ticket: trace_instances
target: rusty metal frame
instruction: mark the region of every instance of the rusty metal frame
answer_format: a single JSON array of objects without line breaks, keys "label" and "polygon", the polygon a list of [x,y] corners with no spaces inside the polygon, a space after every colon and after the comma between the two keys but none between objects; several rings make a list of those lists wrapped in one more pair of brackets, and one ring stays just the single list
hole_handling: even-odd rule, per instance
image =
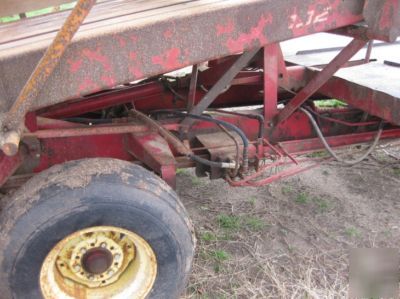
[{"label": "rusty metal frame", "polygon": [[10,109],[5,115],[1,127],[3,134],[0,139],[0,143],[3,151],[6,155],[12,156],[17,154],[25,116],[31,108],[33,103],[58,64],[75,34],[78,30],[86,17],[97,0],[79,0],[55,38],[37,65],[35,69],[21,91],[18,97]]},{"label": "rusty metal frame", "polygon": [[[190,112],[191,114],[198,115],[202,114],[213,102],[223,91],[227,89],[232,81],[243,68],[248,65],[248,64],[260,50],[260,48],[257,48],[246,52],[241,55],[235,62],[225,73],[219,80],[208,92],[201,100]],[[194,120],[190,118],[186,118],[181,123],[182,127],[187,128],[192,124],[193,124]]]},{"label": "rusty metal frame", "polygon": [[353,39],[326,67],[313,78],[309,81],[307,85],[299,91],[296,95],[275,118],[273,122],[274,126],[284,121],[289,117],[307,100],[315,93],[347,62],[361,49],[367,44],[368,40],[363,40]]}]

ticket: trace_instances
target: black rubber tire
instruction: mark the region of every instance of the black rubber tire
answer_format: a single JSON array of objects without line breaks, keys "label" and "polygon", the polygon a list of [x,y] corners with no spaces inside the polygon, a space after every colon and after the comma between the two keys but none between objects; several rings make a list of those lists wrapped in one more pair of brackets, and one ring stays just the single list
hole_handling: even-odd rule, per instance
[{"label": "black rubber tire", "polygon": [[149,298],[178,298],[185,286],[190,272],[194,253],[195,239],[192,226],[187,213],[174,191],[161,179],[141,167],[128,162],[112,159],[84,159],[55,166],[34,177],[18,190],[0,215],[0,298],[5,299],[23,299],[42,298],[39,283],[39,276],[41,265],[51,248],[68,235],[79,230],[94,226],[116,226],[135,232],[149,243],[156,255],[158,264],[157,277]]}]

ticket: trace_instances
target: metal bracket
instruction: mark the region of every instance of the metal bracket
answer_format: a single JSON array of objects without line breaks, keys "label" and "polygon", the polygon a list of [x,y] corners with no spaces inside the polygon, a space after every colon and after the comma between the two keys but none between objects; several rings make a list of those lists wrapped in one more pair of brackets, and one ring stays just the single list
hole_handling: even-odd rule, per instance
[{"label": "metal bracket", "polygon": [[355,54],[367,44],[368,40],[363,40],[353,39],[352,42],[343,49],[325,68],[312,79],[308,83],[303,89],[299,91],[296,95],[274,119],[273,124],[275,126],[290,117],[299,107],[325,84],[342,66],[352,58]]},{"label": "metal bracket", "polygon": [[[259,52],[260,48],[257,48],[244,53],[236,60],[236,61],[220,79],[209,91],[202,99],[190,112],[192,114],[201,115],[226,88],[243,68],[252,60],[255,55]],[[187,128],[193,123],[193,119],[186,118],[181,123],[182,127]]]}]

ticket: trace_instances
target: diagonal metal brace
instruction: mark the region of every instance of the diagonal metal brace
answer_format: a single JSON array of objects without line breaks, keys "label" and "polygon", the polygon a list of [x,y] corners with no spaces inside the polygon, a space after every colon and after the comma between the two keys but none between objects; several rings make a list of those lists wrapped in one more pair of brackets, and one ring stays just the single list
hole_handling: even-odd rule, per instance
[{"label": "diagonal metal brace", "polygon": [[96,2],[96,0],[79,0],[70,14],[64,23],[61,29],[41,59],[9,111],[4,116],[1,126],[2,137],[0,135],[0,144],[3,151],[6,155],[11,156],[17,155],[21,134],[24,127],[24,119],[26,114],[30,109],[50,76],[60,61],[73,37]]},{"label": "diagonal metal brace", "polygon": [[[209,91],[201,100],[190,112],[190,114],[201,115],[213,102],[226,88],[243,68],[249,63],[260,50],[260,48],[256,48],[242,54],[229,69]],[[187,117],[181,122],[182,128],[188,128],[192,123],[193,125],[194,120]]]},{"label": "diagonal metal brace", "polygon": [[296,95],[274,119],[273,124],[275,126],[290,117],[297,109],[326,83],[342,66],[352,58],[355,54],[367,44],[368,40],[353,39],[352,42],[343,49],[324,69],[313,78],[310,81],[305,87],[301,90]]}]

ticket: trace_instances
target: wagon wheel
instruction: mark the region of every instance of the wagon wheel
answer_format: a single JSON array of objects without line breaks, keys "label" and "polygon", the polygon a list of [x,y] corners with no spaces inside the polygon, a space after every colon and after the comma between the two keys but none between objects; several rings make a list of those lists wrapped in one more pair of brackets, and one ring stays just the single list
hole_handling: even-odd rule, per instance
[{"label": "wagon wheel", "polygon": [[0,225],[3,229],[0,235],[0,286],[1,298],[45,298],[177,298],[184,288],[191,266],[195,242],[190,221],[185,210],[173,190],[160,179],[148,171],[131,163],[110,159],[88,159],[66,163],[53,167],[34,177],[14,195],[0,217]]}]

